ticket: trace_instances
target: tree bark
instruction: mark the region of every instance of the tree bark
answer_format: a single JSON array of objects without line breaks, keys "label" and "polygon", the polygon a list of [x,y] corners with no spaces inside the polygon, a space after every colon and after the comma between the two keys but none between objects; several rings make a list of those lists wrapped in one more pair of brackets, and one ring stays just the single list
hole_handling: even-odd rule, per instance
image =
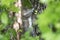
[{"label": "tree bark", "polygon": [[17,18],[13,26],[13,27],[15,30],[17,34],[17,40],[20,40],[20,35],[22,34],[18,31],[22,26],[22,20],[21,16],[22,18],[21,12],[22,14],[21,9],[22,9],[21,6],[22,8],[21,0],[17,0],[16,4],[14,5],[19,8],[19,9],[18,13],[15,13],[16,18]]}]

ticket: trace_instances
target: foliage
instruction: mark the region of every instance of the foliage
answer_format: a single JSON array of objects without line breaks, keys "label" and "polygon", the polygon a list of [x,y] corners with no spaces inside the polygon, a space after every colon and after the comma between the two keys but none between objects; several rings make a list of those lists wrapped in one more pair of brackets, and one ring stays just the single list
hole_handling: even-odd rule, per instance
[{"label": "foliage", "polygon": [[[40,30],[42,33],[42,38],[44,38],[46,40],[60,40],[59,36],[60,38],[60,10],[59,12],[60,8],[60,1],[58,0],[50,0],[47,5],[46,10],[44,10],[41,14],[37,16],[38,18],[37,22],[39,26]],[[53,31],[54,29],[55,27],[55,31]],[[52,26],[53,24],[55,26]],[[50,25],[51,23],[52,25]],[[54,27],[54,28],[53,29],[53,27]]]},{"label": "foliage", "polygon": [[14,3],[18,0],[0,0],[0,40],[10,40],[10,36],[13,35],[15,37],[16,36],[16,32],[11,28],[8,29],[8,26],[9,28],[11,24],[12,26],[12,21],[14,20],[11,20],[15,18],[9,18],[9,13],[10,11],[14,12],[18,12],[18,8],[14,6]]},{"label": "foliage", "polygon": [[22,34],[21,40],[39,40],[39,36],[33,37],[31,36],[29,31],[27,31],[23,36]]}]

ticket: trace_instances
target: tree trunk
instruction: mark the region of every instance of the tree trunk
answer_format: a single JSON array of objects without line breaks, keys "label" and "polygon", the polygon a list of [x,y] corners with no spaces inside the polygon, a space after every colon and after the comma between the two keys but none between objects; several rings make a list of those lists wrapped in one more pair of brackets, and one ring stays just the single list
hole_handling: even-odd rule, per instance
[{"label": "tree trunk", "polygon": [[20,35],[22,34],[18,31],[21,27],[22,29],[22,21],[21,16],[22,18],[21,11],[21,6],[22,8],[21,0],[17,0],[16,4],[14,5],[19,8],[19,9],[18,13],[15,13],[16,18],[17,18],[13,26],[13,27],[17,33],[17,40],[20,40]]}]

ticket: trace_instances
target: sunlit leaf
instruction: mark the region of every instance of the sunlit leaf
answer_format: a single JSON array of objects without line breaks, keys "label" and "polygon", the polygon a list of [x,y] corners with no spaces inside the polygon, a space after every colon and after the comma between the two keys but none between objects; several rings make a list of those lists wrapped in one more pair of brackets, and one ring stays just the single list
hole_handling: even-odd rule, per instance
[{"label": "sunlit leaf", "polygon": [[6,25],[8,24],[8,16],[6,12],[3,12],[1,15],[1,22]]}]

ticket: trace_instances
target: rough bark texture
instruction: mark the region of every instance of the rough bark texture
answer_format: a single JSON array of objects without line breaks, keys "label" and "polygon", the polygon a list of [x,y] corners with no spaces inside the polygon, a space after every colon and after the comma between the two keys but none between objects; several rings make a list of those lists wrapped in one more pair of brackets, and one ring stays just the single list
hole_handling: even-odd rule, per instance
[{"label": "rough bark texture", "polygon": [[16,4],[14,5],[19,8],[19,9],[18,13],[15,14],[16,18],[17,18],[13,26],[13,27],[17,33],[17,40],[20,40],[20,36],[21,34],[18,30],[20,29],[22,25],[22,21],[21,16],[22,18],[21,13],[21,6],[22,8],[21,0],[17,0]]}]

